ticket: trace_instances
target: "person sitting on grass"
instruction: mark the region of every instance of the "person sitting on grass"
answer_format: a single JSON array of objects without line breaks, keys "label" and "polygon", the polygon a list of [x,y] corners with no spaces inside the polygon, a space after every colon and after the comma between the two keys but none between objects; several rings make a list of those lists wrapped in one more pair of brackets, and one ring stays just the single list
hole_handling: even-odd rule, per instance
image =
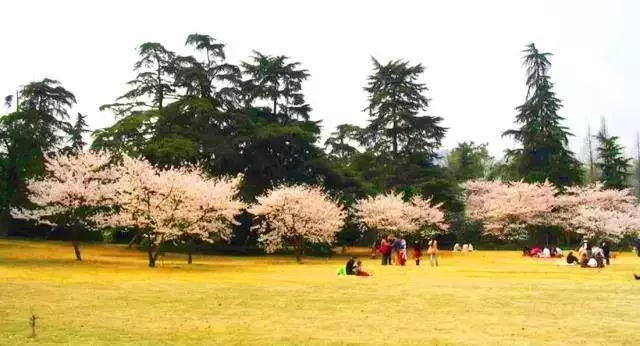
[{"label": "person sitting on grass", "polygon": [[551,257],[551,253],[548,247],[545,247],[538,255],[539,258],[549,258]]},{"label": "person sitting on grass", "polygon": [[371,276],[372,274],[368,272],[363,269],[362,261],[358,260],[354,268],[354,272],[356,276]]},{"label": "person sitting on grass", "polygon": [[530,250],[530,248],[526,246],[524,246],[522,252],[523,254],[521,255],[525,256],[529,256]]},{"label": "person sitting on grass", "polygon": [[587,268],[588,266],[589,258],[586,253],[587,252],[581,252],[580,255],[580,266],[583,268]]},{"label": "person sitting on grass", "polygon": [[596,263],[597,268],[604,268],[605,266],[605,260],[603,255],[601,252],[597,254],[596,255],[595,257]]},{"label": "person sitting on grass", "polygon": [[459,243],[455,243],[453,248],[453,252],[461,252],[462,250],[462,248]]},{"label": "person sitting on grass", "polygon": [[579,262],[578,258],[574,256],[572,251],[570,251],[566,259],[566,263],[569,264],[579,264]]},{"label": "person sitting on grass", "polygon": [[473,252],[474,250],[474,248],[471,242],[468,242],[468,250],[469,252]]},{"label": "person sitting on grass", "polygon": [[356,257],[351,257],[346,264],[346,275],[355,275],[354,270],[355,263],[356,259]]}]

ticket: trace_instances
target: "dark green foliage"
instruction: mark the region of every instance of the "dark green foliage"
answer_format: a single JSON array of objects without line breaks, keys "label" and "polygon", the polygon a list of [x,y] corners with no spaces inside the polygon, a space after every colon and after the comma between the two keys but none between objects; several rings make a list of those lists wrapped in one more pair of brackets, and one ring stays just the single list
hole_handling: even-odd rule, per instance
[{"label": "dark green foliage", "polygon": [[600,171],[600,180],[606,188],[622,189],[627,187],[627,179],[630,175],[631,159],[624,156],[624,148],[618,143],[619,139],[615,136],[610,136],[604,131],[600,131],[596,137],[598,141],[597,154],[598,152],[598,161],[596,164]]},{"label": "dark green foliage", "polygon": [[475,179],[486,178],[490,165],[491,157],[488,152],[487,148],[487,144],[476,144],[473,142],[462,142],[447,155],[447,163],[448,167],[458,181],[465,181]]},{"label": "dark green foliage", "polygon": [[330,157],[341,160],[348,159],[358,152],[358,150],[355,146],[361,139],[362,129],[357,126],[349,124],[342,124],[337,126],[336,131],[332,132],[325,142],[325,147],[328,151]]},{"label": "dark green foliage", "polygon": [[86,121],[87,116],[80,113],[78,113],[76,119],[76,120],[69,130],[69,137],[70,145],[64,150],[68,153],[78,153],[82,152],[87,143],[83,140],[83,135],[90,132],[88,129],[88,125]]},{"label": "dark green foliage", "polygon": [[425,69],[420,65],[411,65],[405,61],[391,61],[383,65],[373,58],[374,72],[368,79],[368,85],[364,88],[369,94],[369,104],[366,109],[370,115],[370,122],[363,136],[363,144],[378,155],[396,157],[400,155],[408,156],[418,153],[433,157],[447,130],[439,125],[443,118],[424,115],[420,117],[419,113],[426,110],[429,100],[422,94],[428,90],[425,84],[417,81]]},{"label": "dark green foliage", "polygon": [[251,62],[242,62],[243,73],[249,77],[242,84],[245,101],[248,104],[256,100],[265,100],[273,103],[272,114],[281,116],[286,120],[294,118],[302,120],[309,120],[309,114],[311,107],[306,103],[302,89],[302,84],[309,76],[308,70],[299,68],[300,62],[288,62],[289,58],[283,55],[277,56],[271,56],[255,51]]},{"label": "dark green foliage", "polygon": [[557,98],[553,89],[553,85],[548,74],[551,64],[548,58],[551,54],[539,52],[534,44],[529,44],[524,51],[523,63],[527,70],[527,94],[525,103],[517,107],[516,123],[521,126],[516,129],[505,131],[502,135],[512,137],[521,144],[522,148],[506,150],[506,156],[509,162],[514,166],[518,178],[530,182],[540,182],[548,180],[559,187],[578,184],[583,180],[580,162],[575,158],[573,153],[567,149],[569,133],[560,123],[565,119],[557,114],[562,106],[561,100]]}]

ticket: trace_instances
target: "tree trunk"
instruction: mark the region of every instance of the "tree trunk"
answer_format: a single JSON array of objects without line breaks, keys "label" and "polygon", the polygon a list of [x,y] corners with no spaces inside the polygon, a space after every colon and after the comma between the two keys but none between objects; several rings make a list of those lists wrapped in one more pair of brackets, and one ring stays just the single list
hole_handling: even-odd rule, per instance
[{"label": "tree trunk", "polygon": [[81,254],[79,247],[78,238],[78,225],[73,224],[75,225],[71,225],[72,231],[71,229],[72,244],[76,258],[76,260],[81,261],[82,261]]},{"label": "tree trunk", "polygon": [[77,241],[76,240],[72,240],[72,245],[74,249],[76,260],[81,261],[82,261],[81,254],[79,247],[79,245]]},{"label": "tree trunk", "polygon": [[296,259],[297,263],[303,263],[303,253],[304,243],[303,239],[298,239],[297,244],[296,255]]},{"label": "tree trunk", "polygon": [[277,97],[274,97],[273,104],[273,111],[274,117],[276,116],[277,106]]},{"label": "tree trunk", "polygon": [[187,245],[188,255],[188,264],[192,264],[192,260],[193,246],[193,242],[191,241],[189,241]]},{"label": "tree trunk", "polygon": [[148,252],[148,256],[149,262],[148,264],[150,268],[154,268],[156,266],[157,252],[153,250],[155,250],[155,246],[154,246],[150,244],[149,247]]},{"label": "tree trunk", "polygon": [[130,249],[132,248],[134,244],[138,244],[141,235],[141,231],[137,231],[133,238],[132,238],[128,244],[128,248]]},{"label": "tree trunk", "polygon": [[395,119],[393,122],[393,146],[392,151],[393,149],[394,160],[397,156],[398,149],[397,134],[397,122]]},{"label": "tree trunk", "polygon": [[8,237],[9,231],[8,233],[9,229],[10,217],[8,209],[6,209],[1,212],[0,213],[0,238],[4,238]]}]

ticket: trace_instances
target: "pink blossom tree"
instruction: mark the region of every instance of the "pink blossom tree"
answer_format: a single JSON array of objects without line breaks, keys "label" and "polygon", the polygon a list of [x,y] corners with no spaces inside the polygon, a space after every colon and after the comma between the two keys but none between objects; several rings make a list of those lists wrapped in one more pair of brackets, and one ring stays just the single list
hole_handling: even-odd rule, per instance
[{"label": "pink blossom tree", "polygon": [[640,214],[637,206],[637,202],[630,189],[617,190],[613,189],[604,189],[601,183],[583,187],[572,187],[567,189],[566,193],[558,197],[555,218],[557,224],[567,231],[574,232],[588,238],[599,238],[617,241],[625,235],[640,229]]},{"label": "pink blossom tree", "polygon": [[162,244],[168,241],[179,241],[183,237],[200,239],[204,241],[212,241],[217,238],[228,238],[230,231],[227,223],[233,221],[233,216],[243,207],[242,203],[234,199],[241,178],[208,179],[199,169],[192,167],[157,169],[145,160],[123,156],[122,162],[117,168],[119,178],[111,187],[113,191],[113,211],[100,214],[93,217],[94,222],[103,227],[126,227],[139,229],[149,242],[148,253],[149,266],[154,267]]},{"label": "pink blossom tree", "polygon": [[425,226],[431,226],[443,230],[449,229],[445,221],[444,213],[441,210],[441,204],[434,205],[430,199],[425,199],[415,195],[411,200],[405,202],[400,193],[388,193],[360,200],[355,206],[356,214],[360,220],[367,228],[396,235],[415,233],[422,229]]},{"label": "pink blossom tree", "polygon": [[107,153],[86,152],[75,155],[65,155],[49,156],[45,158],[46,175],[43,179],[28,181],[27,186],[29,199],[35,208],[31,209],[12,209],[11,213],[14,218],[33,220],[44,224],[55,225],[60,225],[71,231],[71,237],[76,259],[80,261],[82,258],[77,237],[80,228],[92,229],[87,222],[90,216],[98,212],[111,195],[111,185],[117,178],[116,172],[109,165],[111,156]]},{"label": "pink blossom tree", "polygon": [[525,236],[528,226],[537,226],[554,224],[553,213],[556,203],[557,189],[548,182],[533,184],[522,182],[512,182],[506,183],[491,181],[469,181],[464,184],[467,196],[466,201],[467,216],[472,220],[483,222],[483,233],[505,239],[521,238]]},{"label": "pink blossom tree", "polygon": [[286,245],[293,245],[296,251],[296,258],[298,262],[302,261],[304,243],[330,243],[335,240],[335,235],[344,223],[345,213],[335,200],[331,199],[320,187],[302,185],[283,186],[272,189],[257,198],[257,202],[247,210],[258,218],[259,224],[254,227],[259,235],[258,240],[267,252],[273,252]]}]

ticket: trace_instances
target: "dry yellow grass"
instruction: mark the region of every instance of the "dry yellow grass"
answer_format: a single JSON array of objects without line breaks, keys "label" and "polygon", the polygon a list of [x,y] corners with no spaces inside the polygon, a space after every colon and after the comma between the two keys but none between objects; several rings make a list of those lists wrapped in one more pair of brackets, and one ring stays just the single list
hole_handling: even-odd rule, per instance
[{"label": "dry yellow grass", "polygon": [[[145,345],[172,344],[491,344],[638,344],[637,327],[640,320],[640,284],[630,275],[640,261],[629,253],[616,260],[611,267],[601,271],[556,265],[554,261],[543,261],[523,258],[516,252],[480,252],[462,255],[441,254],[441,267],[381,267],[377,261],[365,259],[365,266],[376,274],[369,278],[335,276],[345,258],[311,259],[299,266],[290,257],[195,257],[195,264],[187,265],[183,256],[167,256],[157,269],[147,269],[144,253],[115,246],[83,245],[85,262],[74,262],[71,248],[67,243],[0,240],[0,345],[49,344],[106,345],[126,344]],[[37,338],[29,338],[28,319],[32,310],[39,317]]]}]

